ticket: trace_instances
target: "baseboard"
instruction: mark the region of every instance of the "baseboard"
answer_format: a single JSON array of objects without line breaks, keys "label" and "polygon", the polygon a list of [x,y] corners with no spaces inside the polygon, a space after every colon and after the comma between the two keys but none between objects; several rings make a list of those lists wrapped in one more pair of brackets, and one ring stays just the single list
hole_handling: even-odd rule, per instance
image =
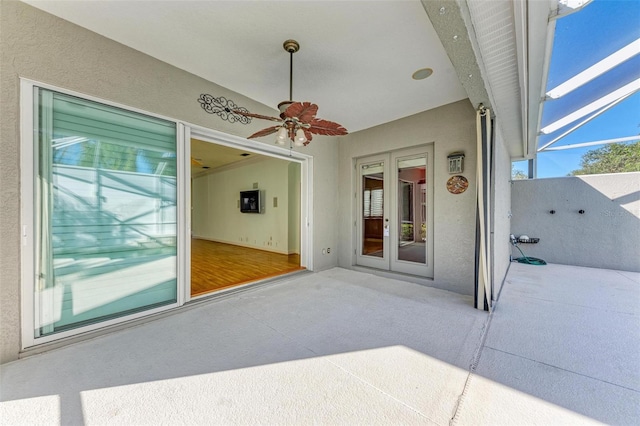
[{"label": "baseboard", "polygon": [[215,239],[207,237],[195,235],[192,235],[192,238],[197,239],[215,242],[236,246],[254,249],[264,251],[280,254],[286,255],[293,254],[288,252],[288,250],[279,250],[271,247],[263,246],[258,246],[241,242],[227,241],[219,239]]}]

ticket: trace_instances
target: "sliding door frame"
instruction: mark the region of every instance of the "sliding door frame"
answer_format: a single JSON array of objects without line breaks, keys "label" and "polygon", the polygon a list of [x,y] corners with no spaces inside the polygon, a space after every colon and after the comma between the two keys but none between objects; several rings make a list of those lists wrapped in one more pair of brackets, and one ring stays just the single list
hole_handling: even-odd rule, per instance
[{"label": "sliding door frame", "polygon": [[[281,148],[273,145],[251,142],[246,139],[195,125],[185,125],[183,133],[183,146],[185,159],[190,159],[191,155],[190,146],[190,140],[194,138],[215,144],[243,150],[249,152],[300,164],[301,185],[300,190],[300,265],[308,270],[313,270],[313,233],[311,232],[313,220],[313,157],[291,150]],[[191,180],[190,169],[185,162],[184,165],[182,184],[180,193],[184,195],[185,228],[180,235],[184,253],[183,282],[185,283],[180,290],[185,303],[193,299],[210,296],[211,293],[193,297],[191,295],[190,283],[191,261],[191,233],[192,229],[190,208],[191,204]]]},{"label": "sliding door frame", "polygon": [[[300,262],[306,269],[313,270],[313,156],[249,140],[136,108],[56,86],[20,77],[20,195],[21,201],[20,216],[21,254],[20,296],[21,318],[20,330],[21,338],[21,350],[29,350],[45,344],[57,342],[82,335],[89,336],[94,332],[99,333],[133,320],[138,320],[181,307],[191,300],[190,291],[190,207],[191,199],[190,182],[190,140],[192,136],[218,144],[245,150],[263,155],[301,163]],[[39,88],[53,91],[176,123],[176,177],[177,251],[176,260],[177,286],[176,301],[163,306],[137,312],[36,338],[34,334],[36,323],[35,313],[36,250],[36,216],[35,187],[38,162],[34,133],[38,123],[34,108],[38,101],[37,92]]]}]

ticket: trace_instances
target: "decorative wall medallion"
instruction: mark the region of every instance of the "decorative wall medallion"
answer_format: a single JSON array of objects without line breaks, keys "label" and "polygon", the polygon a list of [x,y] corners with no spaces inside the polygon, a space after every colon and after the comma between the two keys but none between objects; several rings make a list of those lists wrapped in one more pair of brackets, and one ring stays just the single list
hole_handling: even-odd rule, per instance
[{"label": "decorative wall medallion", "polygon": [[447,189],[450,193],[455,194],[460,194],[466,191],[469,185],[468,181],[465,177],[460,175],[456,175],[449,178],[446,184]]},{"label": "decorative wall medallion", "polygon": [[218,115],[221,119],[233,123],[238,122],[242,124],[248,124],[251,122],[251,118],[246,116],[235,113],[234,110],[245,112],[250,112],[245,108],[237,106],[234,102],[223,97],[216,98],[208,94],[201,94],[198,101],[203,109],[208,113]]}]

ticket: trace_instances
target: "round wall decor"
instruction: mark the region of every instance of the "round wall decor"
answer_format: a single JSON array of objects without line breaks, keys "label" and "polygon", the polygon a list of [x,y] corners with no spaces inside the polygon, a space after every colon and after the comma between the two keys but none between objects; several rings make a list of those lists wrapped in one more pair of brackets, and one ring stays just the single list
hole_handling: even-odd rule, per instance
[{"label": "round wall decor", "polygon": [[447,189],[450,193],[455,194],[460,194],[466,191],[469,185],[468,181],[465,177],[460,175],[456,175],[449,178],[446,184]]}]

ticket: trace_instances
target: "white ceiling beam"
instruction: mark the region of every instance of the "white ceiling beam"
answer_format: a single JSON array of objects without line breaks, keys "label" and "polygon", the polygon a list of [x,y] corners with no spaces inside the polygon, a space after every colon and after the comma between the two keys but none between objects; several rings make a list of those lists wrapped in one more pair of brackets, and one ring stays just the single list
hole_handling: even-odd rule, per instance
[{"label": "white ceiling beam", "polygon": [[586,147],[591,146],[602,145],[629,141],[640,140],[640,135],[633,135],[635,136],[624,137],[595,141],[581,143],[575,144],[570,144],[561,146],[553,147],[549,147],[541,151],[555,151],[571,149]]},{"label": "white ceiling beam", "polygon": [[522,2],[526,5],[527,13],[527,48],[526,52],[529,65],[528,70],[528,125],[527,146],[524,154],[525,158],[535,158],[538,141],[539,130],[541,126],[543,106],[545,104],[541,101],[545,96],[546,86],[557,20],[549,18],[557,6],[557,0],[548,1],[530,1]]},{"label": "white ceiling beam", "polygon": [[583,107],[546,126],[539,131],[543,134],[549,134],[573,122],[594,112],[623,97],[640,90],[640,78],[639,78]]},{"label": "white ceiling beam", "polygon": [[536,151],[540,152],[546,150],[546,148],[557,142],[561,139],[568,135],[576,130],[612,108],[632,95],[634,93],[631,93],[622,97],[608,105],[603,108],[579,123],[561,134],[541,147]]},{"label": "white ceiling beam", "polygon": [[547,98],[557,99],[569,93],[631,58],[640,53],[640,37],[636,40],[583,71],[546,93]]}]

